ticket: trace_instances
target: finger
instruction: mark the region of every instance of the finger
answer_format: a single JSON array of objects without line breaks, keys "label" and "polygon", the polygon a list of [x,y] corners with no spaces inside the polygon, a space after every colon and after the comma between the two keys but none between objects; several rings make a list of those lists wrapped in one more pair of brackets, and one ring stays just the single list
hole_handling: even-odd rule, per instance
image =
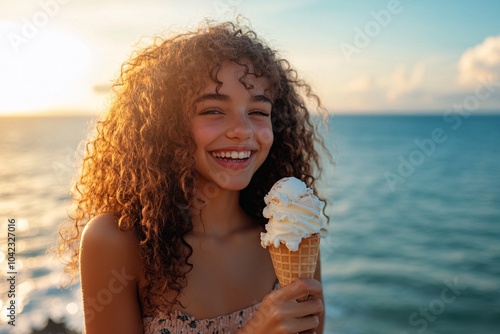
[{"label": "finger", "polygon": [[303,302],[314,298],[313,297],[308,291],[307,295],[298,299],[297,298],[297,302]]},{"label": "finger", "polygon": [[298,279],[289,285],[278,290],[276,297],[285,300],[296,300],[301,298],[305,299],[305,297],[312,299],[320,298],[322,294],[322,286],[320,282],[314,279]]},{"label": "finger", "polygon": [[324,306],[322,300],[320,299],[314,299],[312,300],[311,300],[296,304],[292,312],[294,317],[301,317],[313,315],[318,315],[322,314],[324,310]]},{"label": "finger", "polygon": [[299,333],[303,332],[308,333],[314,332],[314,331],[319,325],[319,317],[315,315],[305,317],[301,318],[295,320],[293,324],[293,328],[292,332],[296,333],[298,332]]}]

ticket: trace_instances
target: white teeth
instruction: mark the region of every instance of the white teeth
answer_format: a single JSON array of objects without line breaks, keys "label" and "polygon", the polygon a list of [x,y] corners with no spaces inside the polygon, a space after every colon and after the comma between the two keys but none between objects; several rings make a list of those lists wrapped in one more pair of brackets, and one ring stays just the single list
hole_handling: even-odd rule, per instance
[{"label": "white teeth", "polygon": [[246,159],[250,157],[251,155],[251,151],[229,151],[225,152],[212,152],[213,157],[228,159]]}]

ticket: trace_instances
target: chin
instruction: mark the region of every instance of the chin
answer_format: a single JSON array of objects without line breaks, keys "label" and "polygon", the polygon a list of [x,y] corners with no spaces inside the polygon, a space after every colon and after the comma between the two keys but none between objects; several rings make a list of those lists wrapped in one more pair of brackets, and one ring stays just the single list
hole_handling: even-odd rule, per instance
[{"label": "chin", "polygon": [[222,184],[218,183],[218,186],[223,189],[233,191],[240,191],[244,189],[249,185],[250,181],[251,180],[244,180],[238,181],[240,180],[235,180],[230,182]]}]

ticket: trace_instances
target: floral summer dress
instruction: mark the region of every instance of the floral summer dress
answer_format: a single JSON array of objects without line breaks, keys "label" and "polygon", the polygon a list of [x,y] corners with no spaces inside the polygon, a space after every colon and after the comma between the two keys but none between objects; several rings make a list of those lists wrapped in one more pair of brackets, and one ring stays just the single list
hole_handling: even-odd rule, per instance
[{"label": "floral summer dress", "polygon": [[[260,302],[244,309],[229,314],[207,319],[197,319],[192,316],[183,313],[177,310],[172,311],[166,317],[147,317],[143,318],[144,334],[176,334],[180,333],[187,334],[235,334],[250,320],[259,307]],[[276,283],[272,290],[279,289],[279,283]]]},{"label": "floral summer dress", "polygon": [[260,303],[230,314],[207,319],[198,320],[191,316],[176,310],[172,312],[165,318],[148,317],[143,319],[144,327],[144,334],[150,334],[154,333],[165,334],[175,334],[179,333],[194,334],[202,333],[205,334],[222,334],[237,333],[251,318],[256,311]]}]

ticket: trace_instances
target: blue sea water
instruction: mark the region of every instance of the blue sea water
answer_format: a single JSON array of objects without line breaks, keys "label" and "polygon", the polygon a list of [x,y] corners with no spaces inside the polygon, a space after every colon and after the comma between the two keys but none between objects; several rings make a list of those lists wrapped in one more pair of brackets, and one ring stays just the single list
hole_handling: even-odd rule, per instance
[{"label": "blue sea water", "polygon": [[333,117],[328,143],[329,147],[335,147],[336,168],[328,170],[324,192],[331,201],[331,225],[326,246],[332,250],[323,258],[324,282],[327,300],[328,329],[335,333],[355,334],[360,333],[439,333],[443,334],[500,333],[500,166],[500,116],[472,116],[459,124],[439,116],[379,116],[360,117]]},{"label": "blue sea water", "polygon": [[[459,121],[436,116],[333,116],[325,136],[325,141],[333,156],[334,166],[326,160],[319,188],[321,194],[329,201],[330,228],[322,243],[322,265],[326,310],[326,332],[340,334],[390,334],[437,333],[443,334],[498,333],[500,328],[500,168],[498,162],[500,155],[500,116],[473,116]],[[78,283],[64,290],[59,289],[61,266],[45,253],[47,248],[55,243],[58,224],[64,219],[69,198],[69,185],[78,158],[74,153],[87,130],[88,118],[49,117],[45,118],[0,118],[0,270],[3,278],[7,270],[6,238],[8,218],[16,218],[17,316],[15,329],[6,324],[5,312],[8,301],[6,280],[0,280],[1,302],[0,333],[29,333],[29,327],[42,328],[47,318],[67,321],[71,327],[82,328],[81,298]]]}]

